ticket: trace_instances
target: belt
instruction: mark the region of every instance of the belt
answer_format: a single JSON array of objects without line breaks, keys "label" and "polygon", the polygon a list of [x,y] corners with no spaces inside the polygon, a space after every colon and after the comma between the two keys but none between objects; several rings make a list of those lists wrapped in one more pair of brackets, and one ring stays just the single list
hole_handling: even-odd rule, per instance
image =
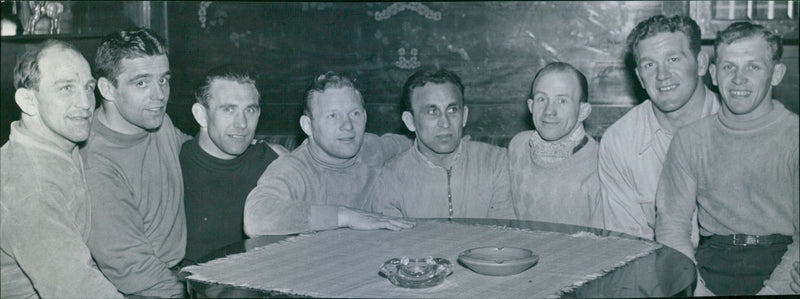
[{"label": "belt", "polygon": [[777,234],[767,235],[759,235],[734,234],[732,235],[721,235],[703,236],[700,238],[704,241],[710,241],[718,243],[736,246],[753,246],[762,245],[767,246],[775,244],[789,244],[793,241],[791,236]]}]

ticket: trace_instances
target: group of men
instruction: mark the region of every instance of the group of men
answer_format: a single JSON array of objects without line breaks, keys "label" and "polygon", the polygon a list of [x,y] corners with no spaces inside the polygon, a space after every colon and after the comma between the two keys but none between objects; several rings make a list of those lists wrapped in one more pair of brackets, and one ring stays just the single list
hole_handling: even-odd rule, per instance
[{"label": "group of men", "polygon": [[[10,141],[2,147],[2,187],[0,226],[2,269],[2,297],[54,297],[185,296],[178,270],[220,247],[258,235],[278,235],[343,228],[403,230],[416,225],[410,218],[501,218],[556,222],[610,229],[657,241],[681,251],[697,263],[699,278],[696,295],[800,293],[798,266],[798,117],[772,98],[772,87],[780,83],[786,68],[780,61],[782,49],[780,37],[758,25],[737,22],[718,35],[713,63],[700,49],[700,30],[693,20],[682,16],[656,16],[639,23],[628,38],[637,77],[650,97],[611,126],[599,143],[586,133],[582,123],[590,114],[587,79],[579,70],[564,62],[550,63],[534,75],[527,102],[536,130],[518,133],[506,149],[470,140],[463,132],[469,111],[464,102],[464,85],[456,73],[426,66],[409,77],[402,88],[403,122],[415,139],[395,134],[377,135],[365,132],[367,117],[364,100],[353,78],[333,71],[315,77],[306,92],[300,126],[308,138],[291,153],[281,146],[253,140],[260,113],[257,74],[241,66],[227,65],[212,69],[201,79],[191,111],[201,130],[193,139],[175,128],[166,112],[171,74],[165,42],[146,28],[118,32],[106,37],[96,53],[94,77],[88,63],[72,45],[50,40],[22,54],[15,69],[15,99],[23,114],[11,127]],[[701,81],[708,69],[723,101]],[[95,110],[95,86],[102,96],[102,104]]]}]

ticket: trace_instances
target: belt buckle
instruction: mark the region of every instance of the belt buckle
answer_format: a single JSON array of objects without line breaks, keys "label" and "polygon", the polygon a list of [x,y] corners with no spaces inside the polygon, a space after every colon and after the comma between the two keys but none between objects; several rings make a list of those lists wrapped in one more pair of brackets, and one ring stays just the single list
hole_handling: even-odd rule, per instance
[{"label": "belt buckle", "polygon": [[733,237],[733,244],[739,246],[744,246],[757,245],[760,243],[759,240],[759,236],[734,234]]}]

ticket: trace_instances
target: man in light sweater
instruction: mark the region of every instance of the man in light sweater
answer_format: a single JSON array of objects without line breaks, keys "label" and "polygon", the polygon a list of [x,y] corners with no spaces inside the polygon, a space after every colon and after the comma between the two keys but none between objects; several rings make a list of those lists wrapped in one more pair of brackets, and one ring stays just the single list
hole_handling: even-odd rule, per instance
[{"label": "man in light sweater", "polygon": [[[696,261],[700,277],[697,293],[723,295],[790,294],[792,263],[800,259],[798,228],[800,224],[800,184],[798,150],[800,123],[796,114],[790,112],[779,102],[773,99],[772,88],[780,83],[787,68],[781,63],[782,47],[781,37],[759,25],[742,22],[732,24],[718,35],[714,44],[716,59],[710,70],[713,82],[719,88],[724,104],[719,113],[702,119],[678,131],[667,154],[656,197],[657,212],[656,227],[656,240],[680,251]],[[697,210],[701,241],[695,252],[690,241],[691,215]]]},{"label": "man in light sweater", "polygon": [[655,193],[665,156],[672,138],[677,129],[708,115],[715,114],[720,106],[716,94],[705,86],[702,79],[706,73],[709,59],[707,54],[701,51],[701,32],[699,26],[689,17],[677,15],[669,17],[657,15],[640,22],[627,37],[628,47],[636,62],[635,73],[650,98],[632,109],[606,130],[600,143],[598,163],[605,228],[652,240],[654,236],[655,208]]},{"label": "man in light sweater", "polygon": [[588,85],[585,76],[571,65],[563,62],[553,62],[538,71],[533,80],[527,102],[536,130],[520,132],[511,141],[508,148],[512,200],[521,220],[532,220],[603,228],[602,213],[600,209],[600,183],[597,174],[597,159],[598,143],[584,131],[583,122],[591,113],[591,106],[588,102]]},{"label": "man in light sweater", "polygon": [[464,105],[464,87],[459,77],[449,70],[425,67],[409,77],[404,85],[402,98],[405,108],[402,119],[407,128],[416,134],[414,145],[394,159],[387,162],[372,192],[374,211],[387,215],[401,217],[426,218],[438,217],[445,218],[463,217],[476,218],[498,218],[515,219],[516,215],[510,197],[507,151],[497,146],[461,139],[468,114],[468,107]]},{"label": "man in light sweater", "polygon": [[381,137],[364,131],[367,119],[363,98],[350,77],[331,71],[316,77],[305,93],[305,108],[300,120],[301,127],[308,137],[300,146],[291,153],[282,156],[269,165],[247,197],[244,210],[244,229],[247,236],[289,234],[311,231],[327,230],[345,227],[364,230],[379,229],[399,230],[412,227],[415,222],[368,212],[372,203],[366,195],[384,161],[409,147],[411,142],[406,136],[387,134]]},{"label": "man in light sweater", "polygon": [[94,90],[96,84],[87,61],[74,46],[55,40],[48,40],[24,52],[14,68],[15,101],[22,111],[21,119],[11,124],[9,141],[0,148],[0,251],[0,298],[121,297],[116,288],[103,276],[90,255],[86,242],[92,228],[90,220],[91,210],[82,161],[76,143],[84,141],[88,138],[95,101]]},{"label": "man in light sweater", "polygon": [[180,147],[189,137],[174,127],[166,112],[170,88],[170,70],[165,42],[148,29],[135,29],[112,33],[103,40],[97,51],[95,66],[99,90],[103,98],[102,105],[95,114],[90,135],[82,154],[86,162],[86,173],[92,205],[92,231],[89,238],[89,247],[101,270],[124,295],[166,297],[183,296],[185,287],[179,279],[177,266],[184,257],[186,242],[186,231],[183,201],[183,184],[179,158]]}]

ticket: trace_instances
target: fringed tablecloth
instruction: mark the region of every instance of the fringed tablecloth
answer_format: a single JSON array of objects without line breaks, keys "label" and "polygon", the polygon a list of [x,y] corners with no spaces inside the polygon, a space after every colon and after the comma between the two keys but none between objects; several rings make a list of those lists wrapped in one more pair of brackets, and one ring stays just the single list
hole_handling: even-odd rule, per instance
[{"label": "fringed tablecloth", "polygon": [[[281,292],[294,295],[322,297],[443,297],[494,298],[523,297],[530,298],[557,297],[639,257],[647,255],[661,247],[658,243],[611,237],[601,237],[588,233],[569,235],[560,233],[420,220],[415,228],[397,232],[385,231],[362,231],[342,229],[297,236],[244,253],[234,255],[183,269],[191,274],[188,279]],[[394,286],[379,274],[379,268],[388,259],[401,256],[418,257],[430,256],[446,258],[454,264],[454,271],[441,285],[427,289],[407,289]],[[483,246],[520,247],[530,249],[541,258],[536,266],[519,274],[502,277],[482,276],[457,263],[458,254],[465,250]]]}]

